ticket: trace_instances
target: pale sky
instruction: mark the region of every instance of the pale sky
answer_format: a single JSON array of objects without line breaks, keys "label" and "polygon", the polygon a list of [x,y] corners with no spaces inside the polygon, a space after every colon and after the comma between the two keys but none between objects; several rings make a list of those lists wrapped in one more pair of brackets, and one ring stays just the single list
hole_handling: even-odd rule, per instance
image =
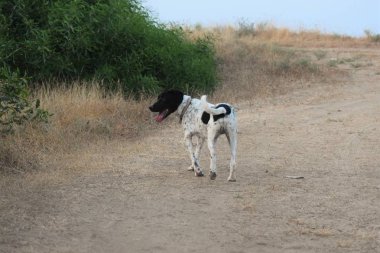
[{"label": "pale sky", "polygon": [[141,0],[143,5],[152,13],[155,18],[164,23],[173,22],[182,24],[186,24],[218,25],[229,24],[236,25],[238,21],[243,19],[252,23],[269,22],[279,27],[287,27],[295,30],[302,29],[318,29],[323,32],[335,33],[354,36],[363,36],[366,28],[376,34],[380,34],[380,0],[259,0],[232,0],[228,1],[218,0]]}]

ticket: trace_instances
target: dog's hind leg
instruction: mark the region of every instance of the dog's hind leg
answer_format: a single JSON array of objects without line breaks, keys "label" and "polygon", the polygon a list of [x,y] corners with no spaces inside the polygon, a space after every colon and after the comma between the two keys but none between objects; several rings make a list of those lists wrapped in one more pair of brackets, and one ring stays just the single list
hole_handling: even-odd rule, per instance
[{"label": "dog's hind leg", "polygon": [[[197,145],[195,153],[194,153],[193,149],[192,136],[190,135],[186,135],[185,138],[185,144],[188,150],[190,157],[191,161],[191,165],[189,168],[189,170],[194,170],[196,176],[203,176],[203,173],[199,165],[199,161],[197,156],[197,151],[199,144]],[[199,151],[198,152],[199,154]]]},{"label": "dog's hind leg", "polygon": [[208,146],[210,154],[210,179],[213,180],[215,179],[217,174],[216,159],[216,153],[215,146],[217,138],[212,132],[211,135],[209,130],[208,137]]},{"label": "dog's hind leg", "polygon": [[195,147],[195,151],[194,155],[195,159],[195,164],[199,167],[200,167],[199,156],[200,158],[200,153],[204,143],[205,139],[200,136],[197,136],[197,145]]},{"label": "dog's hind leg", "polygon": [[231,131],[227,131],[226,135],[230,146],[231,155],[230,162],[230,171],[228,179],[228,181],[233,182],[237,181],[236,180],[236,159],[237,141],[237,134],[236,130],[229,130]]}]

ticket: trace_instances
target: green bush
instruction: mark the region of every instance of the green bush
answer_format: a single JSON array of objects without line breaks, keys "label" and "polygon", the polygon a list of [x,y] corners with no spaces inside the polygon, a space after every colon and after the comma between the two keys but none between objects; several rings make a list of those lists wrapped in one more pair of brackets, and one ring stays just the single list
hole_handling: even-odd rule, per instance
[{"label": "green bush", "polygon": [[186,89],[193,91],[211,91],[216,83],[216,67],[215,54],[212,42],[208,37],[194,41],[189,40],[180,28],[169,28],[155,21],[137,0],[10,0],[0,2],[0,57],[5,65],[13,71],[17,69],[28,76],[35,85],[45,81],[100,80],[107,89],[113,89],[121,87],[126,92],[154,92],[158,90],[171,88]]},{"label": "green bush", "polygon": [[31,101],[30,102],[26,79],[21,77],[16,73],[11,71],[4,67],[0,69],[0,133],[4,134],[12,132],[15,124],[20,125],[25,122],[34,120],[47,122],[49,115],[47,111],[40,109],[40,104],[39,100]]}]

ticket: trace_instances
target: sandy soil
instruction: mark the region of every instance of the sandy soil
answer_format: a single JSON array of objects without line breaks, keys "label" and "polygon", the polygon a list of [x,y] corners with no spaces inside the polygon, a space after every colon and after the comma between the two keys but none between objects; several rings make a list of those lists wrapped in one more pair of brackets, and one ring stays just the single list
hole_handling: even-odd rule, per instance
[{"label": "sandy soil", "polygon": [[[208,177],[198,178],[186,170],[189,163],[182,139],[181,129],[176,118],[162,124],[157,131],[147,133],[144,139],[109,141],[80,150],[77,155],[67,157],[64,165],[57,164],[57,172],[53,176],[46,172],[41,172],[18,179],[9,178],[1,180],[0,205],[0,252],[235,252],[380,252],[380,50],[347,50],[339,50],[340,57],[357,57],[355,65],[349,61],[337,67],[349,69],[350,74],[335,85],[312,84],[312,88],[300,90],[273,99],[240,104],[237,183],[227,183],[229,157],[226,140],[221,139],[218,144],[218,163],[219,173],[216,181],[210,181]],[[207,147],[203,152],[202,165],[206,170],[208,163]],[[291,179],[286,176],[301,176],[305,179]]]}]

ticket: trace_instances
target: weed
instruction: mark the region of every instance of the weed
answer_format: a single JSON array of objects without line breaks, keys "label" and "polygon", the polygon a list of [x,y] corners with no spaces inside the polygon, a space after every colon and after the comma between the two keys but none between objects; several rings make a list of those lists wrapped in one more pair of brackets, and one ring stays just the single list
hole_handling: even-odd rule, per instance
[{"label": "weed", "polygon": [[330,67],[336,68],[338,65],[339,64],[340,64],[339,60],[335,59],[331,59],[327,62],[327,66]]},{"label": "weed", "polygon": [[324,59],[326,57],[327,53],[327,52],[322,50],[318,50],[314,52],[314,54],[318,60]]},{"label": "weed", "polygon": [[238,21],[238,28],[236,32],[239,37],[246,36],[251,35],[249,36],[254,36],[256,33],[255,24],[245,19],[240,19],[242,20]]},{"label": "weed", "polygon": [[380,34],[374,34],[369,30],[364,30],[364,32],[368,40],[372,42],[379,43],[380,41]]},{"label": "weed", "polygon": [[363,66],[362,64],[358,63],[351,63],[350,66],[354,68],[359,68]]}]

